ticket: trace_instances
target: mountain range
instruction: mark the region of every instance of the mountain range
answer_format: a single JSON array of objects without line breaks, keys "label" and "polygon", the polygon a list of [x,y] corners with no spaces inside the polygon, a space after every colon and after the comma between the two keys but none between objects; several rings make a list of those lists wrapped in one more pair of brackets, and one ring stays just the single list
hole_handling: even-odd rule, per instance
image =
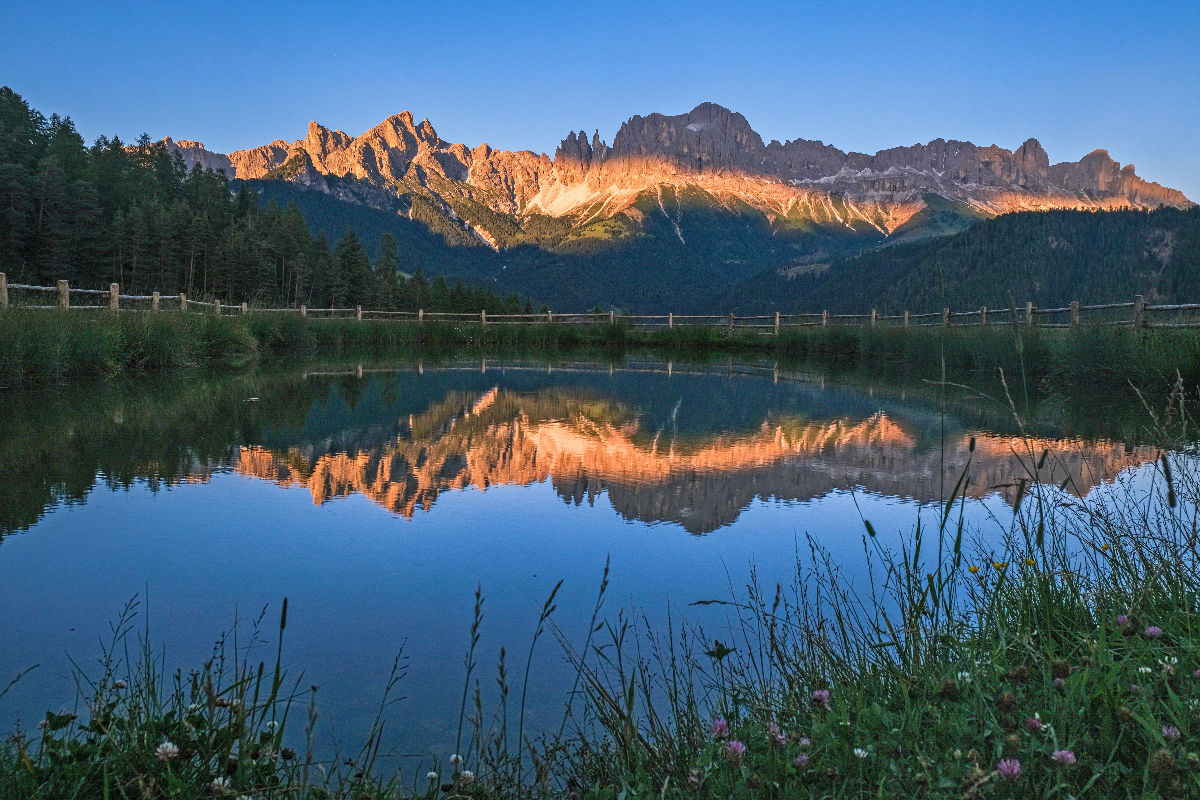
[{"label": "mountain range", "polygon": [[[571,132],[552,155],[445,142],[427,119],[418,123],[410,112],[397,113],[357,137],[311,122],[304,137],[220,155],[191,140],[163,140],[184,162],[218,170],[278,201],[297,200],[311,225],[330,217],[330,203],[304,194],[315,192],[362,210],[377,226],[412,230],[410,238],[439,235],[445,252],[427,253],[420,267],[454,277],[489,280],[560,308],[608,304],[632,308],[712,308],[722,291],[764,273],[790,275],[822,270],[838,256],[962,231],[978,220],[1019,211],[1184,208],[1193,205],[1180,191],[1138,178],[1132,164],[1120,165],[1104,150],[1095,150],[1078,161],[1052,163],[1038,140],[1030,138],[1014,150],[943,139],[864,155],[808,139],[765,142],[742,115],[708,102],[685,114],[634,116],[622,125],[609,145],[595,133]],[[342,209],[334,217],[356,216]]]}]

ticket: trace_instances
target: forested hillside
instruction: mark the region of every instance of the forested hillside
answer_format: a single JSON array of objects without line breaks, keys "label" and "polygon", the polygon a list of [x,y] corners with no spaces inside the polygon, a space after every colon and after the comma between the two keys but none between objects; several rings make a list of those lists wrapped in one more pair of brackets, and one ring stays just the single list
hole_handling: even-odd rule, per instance
[{"label": "forested hillside", "polygon": [[[374,261],[355,230],[363,227],[331,216],[325,229],[313,234],[295,203],[261,205],[259,195],[243,188],[235,194],[224,174],[197,168],[188,171],[178,155],[144,137],[130,147],[117,138],[102,137],[87,147],[69,118],[41,115],[9,88],[0,88],[0,269],[11,281],[47,285],[64,278],[81,287],[102,287],[116,281],[127,293],[176,292],[270,305],[347,306],[451,310],[517,310],[521,305],[515,297],[500,299],[491,289],[449,285],[445,280],[426,281],[420,262],[409,269],[410,279],[399,273],[401,251],[392,231],[381,225],[367,229]],[[339,243],[331,249],[326,234],[336,237]],[[406,254],[415,251],[406,241]]]},{"label": "forested hillside", "polygon": [[881,312],[926,311],[949,307],[960,309],[1007,306],[1010,296],[1019,304],[1029,301],[1040,307],[1061,307],[1076,299],[1084,304],[1127,301],[1139,293],[1152,302],[1200,302],[1200,206],[1185,210],[1163,208],[1152,211],[1055,211],[1014,213],[986,220],[952,236],[883,248],[834,260],[826,270],[788,278],[771,269],[728,292],[724,305],[739,311],[807,311],[823,309],[851,314],[877,307]]}]

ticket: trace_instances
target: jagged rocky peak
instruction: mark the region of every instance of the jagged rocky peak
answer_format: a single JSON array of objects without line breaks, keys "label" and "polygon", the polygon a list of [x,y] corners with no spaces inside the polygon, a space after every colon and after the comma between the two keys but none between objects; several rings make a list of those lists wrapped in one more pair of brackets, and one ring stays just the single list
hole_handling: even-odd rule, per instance
[{"label": "jagged rocky peak", "polygon": [[765,147],[761,137],[753,130],[744,116],[714,103],[705,101],[686,114],[670,116],[655,113],[645,117],[635,116],[623,124],[614,139],[611,158],[666,158],[687,169],[747,169],[760,163]]},{"label": "jagged rocky peak", "polygon": [[[562,141],[556,150],[554,159],[556,163],[560,162],[577,164],[586,168],[591,165],[595,148],[590,143],[585,132],[581,129],[578,133],[573,131],[568,134]],[[598,130],[595,138],[598,143]]]}]

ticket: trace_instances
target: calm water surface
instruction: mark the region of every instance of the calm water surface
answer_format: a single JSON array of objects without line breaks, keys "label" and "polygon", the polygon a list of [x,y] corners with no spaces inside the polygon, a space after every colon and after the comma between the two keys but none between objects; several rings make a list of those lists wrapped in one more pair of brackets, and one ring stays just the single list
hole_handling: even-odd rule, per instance
[{"label": "calm water surface", "polygon": [[[635,607],[656,625],[673,613],[719,633],[726,619],[718,607],[689,607],[694,600],[725,597],[748,580],[752,565],[765,585],[790,581],[816,541],[852,577],[863,577],[863,516],[893,545],[910,536],[920,513],[951,490],[976,439],[966,516],[982,528],[981,547],[1012,518],[1005,487],[1021,475],[1014,425],[1000,407],[966,394],[944,400],[930,387],[830,381],[766,367],[692,367],[665,363],[510,365],[484,361],[465,365],[335,366],[217,377],[192,376],[0,396],[0,684],[27,666],[40,665],[0,702],[0,721],[31,724],[46,711],[74,702],[69,656],[89,669],[111,624],[132,596],[140,599],[139,619],[170,665],[197,666],[236,616],[249,621],[267,607],[269,640],[282,597],[290,600],[284,659],[304,685],[317,683],[326,733],[356,745],[375,711],[394,655],[404,655],[403,701],[388,710],[394,746],[407,753],[442,753],[452,745],[475,588],[482,586],[486,619],[478,658],[486,686],[502,644],[517,675],[544,599],[563,580],[555,618],[566,636],[582,642],[606,558],[612,562],[607,611]],[[1136,423],[1097,430],[1095,416],[1073,415],[1050,404],[1034,448],[1052,450],[1049,476],[1081,495],[1107,490],[1112,480],[1136,480],[1156,451],[1135,445]],[[534,662],[530,724],[556,727],[571,675],[553,638],[546,638]],[[271,661],[272,646],[254,657]]]}]

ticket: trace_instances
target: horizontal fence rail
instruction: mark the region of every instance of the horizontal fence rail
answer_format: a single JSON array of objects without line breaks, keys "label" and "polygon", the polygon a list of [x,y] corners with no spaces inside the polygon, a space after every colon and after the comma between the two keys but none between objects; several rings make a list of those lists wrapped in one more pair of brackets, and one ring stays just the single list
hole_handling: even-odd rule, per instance
[{"label": "horizontal fence rail", "polygon": [[[203,300],[190,298],[183,292],[167,296],[156,291],[145,295],[122,294],[116,282],[105,289],[74,289],[63,279],[51,287],[8,282],[5,274],[0,272],[0,310],[16,306],[25,309],[130,312],[175,311],[216,315],[254,313],[297,314],[302,317],[327,319],[386,320],[405,322],[476,323],[484,325],[596,325],[605,324],[647,328],[707,327],[757,332],[765,335],[778,334],[782,329],[806,327],[958,327],[1017,326],[1047,328],[1076,328],[1082,326],[1120,326],[1138,328],[1200,328],[1200,303],[1148,304],[1140,294],[1130,302],[1082,305],[1077,302],[1058,308],[1039,308],[1031,304],[956,311],[944,307],[940,312],[881,314],[875,309],[860,314],[832,313],[828,311],[747,315],[723,314],[625,314],[614,312],[544,312],[511,314],[480,312],[407,311],[366,309],[362,307],[328,308],[251,306],[247,301],[232,305],[213,298]],[[55,296],[53,305],[40,302],[48,294]],[[21,298],[21,302],[10,301],[10,295]]]}]

